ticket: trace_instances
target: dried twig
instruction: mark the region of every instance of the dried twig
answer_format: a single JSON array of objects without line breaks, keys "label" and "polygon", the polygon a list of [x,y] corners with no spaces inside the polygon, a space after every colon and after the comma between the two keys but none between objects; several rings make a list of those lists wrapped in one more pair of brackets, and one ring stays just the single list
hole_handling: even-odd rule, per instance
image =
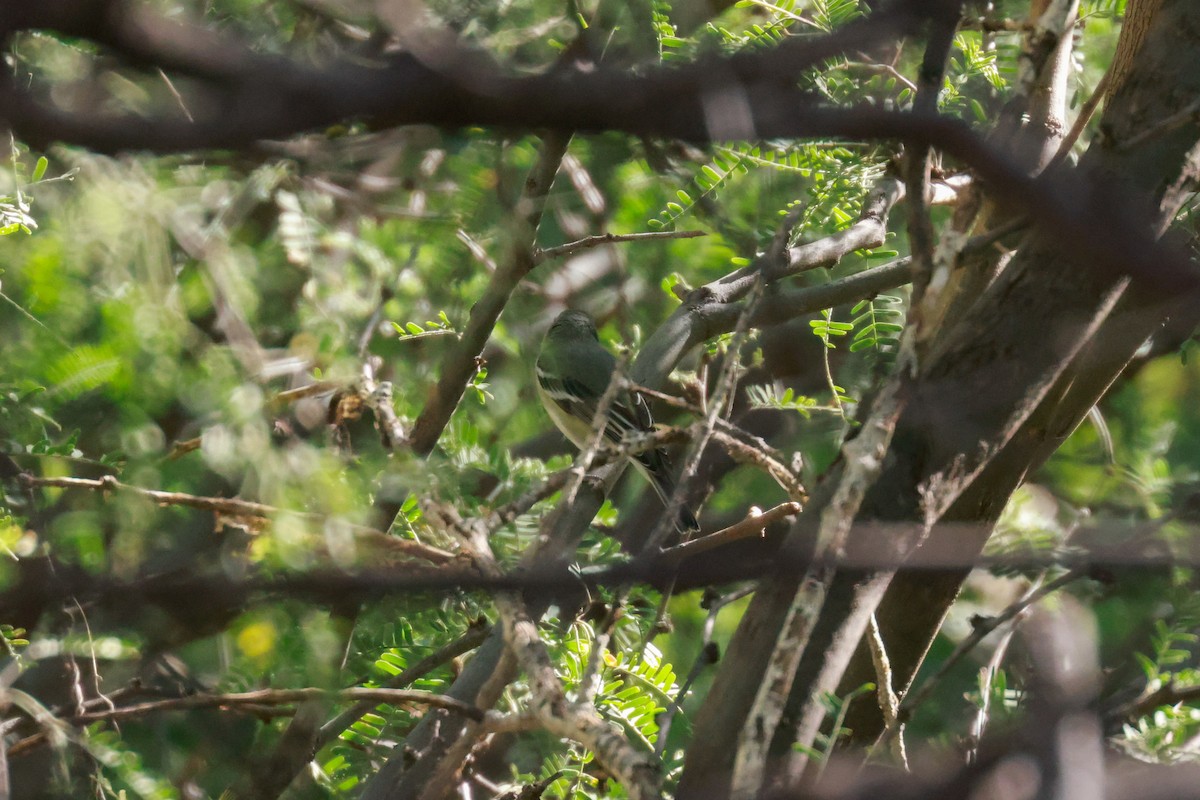
[{"label": "dried twig", "polygon": [[[355,687],[341,690],[329,690],[317,688],[285,689],[265,689],[239,693],[217,694],[196,694],[97,709],[55,718],[56,724],[84,725],[99,721],[118,721],[160,712],[208,708],[217,708],[243,711],[248,713],[272,716],[292,713],[275,707],[318,700],[380,703],[427,706],[452,710],[471,719],[483,720],[484,710],[447,696],[417,690]],[[17,756],[46,741],[47,733],[41,732],[16,742],[8,752]]]},{"label": "dried twig", "polygon": [[671,726],[675,717],[681,709],[681,704],[686,697],[691,687],[704,669],[716,663],[720,656],[719,648],[712,640],[717,618],[721,610],[752,592],[753,586],[744,586],[720,597],[712,598],[706,597],[700,606],[709,610],[703,626],[699,652],[672,702],[657,720],[660,728],[656,745],[656,755],[661,756],[666,747]]},{"label": "dried twig", "polygon": [[361,389],[360,396],[373,413],[383,446],[390,451],[405,444],[406,436],[403,426],[396,414],[392,398],[392,386],[390,382],[377,380],[376,374],[383,361],[378,357],[369,355],[363,358],[361,373]]},{"label": "dried twig", "polygon": [[[248,521],[253,525],[262,525],[279,516],[293,516],[322,523],[330,518],[326,515],[288,510],[264,504],[233,498],[223,498],[147,489],[124,483],[111,476],[94,479],[67,477],[44,477],[22,474],[20,480],[27,486],[85,489],[106,493],[119,491],[142,497],[161,506],[176,505],[212,512],[219,517]],[[455,559],[454,554],[426,544],[389,535],[376,529],[346,523],[350,529],[361,536],[370,538],[391,550],[439,564],[444,564]]]},{"label": "dried twig", "polygon": [[582,250],[609,244],[674,239],[686,239],[706,236],[707,232],[698,230],[686,230],[684,231],[657,231],[622,234],[605,233],[590,236],[568,243],[552,247],[535,249],[533,259],[535,264],[539,264],[546,260],[558,258],[576,253]]}]

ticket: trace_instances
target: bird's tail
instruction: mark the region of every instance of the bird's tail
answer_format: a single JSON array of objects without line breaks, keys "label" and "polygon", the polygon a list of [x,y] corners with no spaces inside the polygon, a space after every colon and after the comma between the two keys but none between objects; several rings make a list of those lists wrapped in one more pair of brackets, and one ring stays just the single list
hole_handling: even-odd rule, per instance
[{"label": "bird's tail", "polygon": [[[649,482],[664,505],[668,505],[675,489],[675,482],[672,476],[670,463],[664,451],[657,449],[638,454],[633,462]],[[700,531],[699,523],[691,510],[685,505],[680,507],[678,515],[674,522],[677,532],[684,535],[693,534]]]}]

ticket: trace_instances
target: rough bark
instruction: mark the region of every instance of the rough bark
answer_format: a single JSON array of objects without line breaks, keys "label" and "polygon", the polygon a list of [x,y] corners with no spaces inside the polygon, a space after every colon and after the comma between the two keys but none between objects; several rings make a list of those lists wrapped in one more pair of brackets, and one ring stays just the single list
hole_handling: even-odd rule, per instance
[{"label": "rough bark", "polygon": [[1112,77],[1108,86],[1107,95],[1110,100],[1124,82],[1129,73],[1135,58],[1144,43],[1152,21],[1162,5],[1162,0],[1130,0],[1127,5],[1121,36],[1112,63]]},{"label": "rough bark", "polygon": [[[1012,440],[954,504],[921,548],[967,564],[980,554],[1007,499],[1023,478],[1047,460],[1119,375],[1143,343],[1169,319],[1176,328],[1190,330],[1200,323],[1200,295],[1192,293],[1179,297],[1155,292],[1153,287],[1137,287],[1120,301],[1086,350]],[[940,571],[903,569],[890,584],[875,614],[891,660],[897,691],[903,693],[910,685],[970,570],[956,569]],[[1132,3],[1118,46],[1114,66],[1123,82],[1149,28],[1148,13],[1159,10],[1159,0]],[[879,708],[866,697],[852,703],[845,720],[854,743],[873,740],[883,727]],[[861,644],[836,691],[843,694],[875,677],[868,649]],[[1173,217],[1172,207],[1160,208],[1156,220],[1160,225]]]},{"label": "rough bark", "polygon": [[[1032,237],[967,316],[954,326],[932,353],[912,386],[882,475],[866,499],[847,550],[894,557],[898,564],[922,536],[924,525],[937,520],[1016,435],[1045,398],[1053,396],[1061,376],[1087,346],[1126,289],[1128,278],[1082,264],[1046,237]],[[1200,6],[1181,0],[1166,3],[1122,89],[1115,95],[1104,120],[1111,135],[1093,145],[1080,164],[1084,175],[1121,188],[1131,210],[1156,223],[1175,214],[1180,177],[1193,171],[1192,156],[1200,132],[1194,120],[1155,135],[1134,148],[1122,148],[1120,142],[1166,118],[1200,95]],[[745,684],[756,684],[774,647],[782,607],[791,601],[803,570],[783,559],[781,569],[762,584],[733,640],[696,727],[680,792],[683,797],[720,792],[732,761],[735,738],[745,719]],[[890,575],[880,572],[838,574],[791,691],[804,699],[794,740],[810,745],[824,712],[816,700],[822,692],[835,690],[847,662]],[[1001,477],[1014,486],[1027,465],[1013,464]],[[809,510],[794,527],[793,538],[803,537]],[[1089,195],[1081,193],[1075,200],[1087,204]]]},{"label": "rough bark", "polygon": [[[1063,351],[1057,370],[1051,357],[1044,359],[1044,370],[1062,373],[1041,397],[1008,395],[1008,400],[1038,409],[1003,438],[979,436],[977,442],[1001,449],[944,516],[943,535],[932,534],[925,546],[936,552],[945,547],[980,549],[1008,496],[1032,466],[1047,458],[1102,394],[1140,344],[1165,319],[1167,298],[1147,283],[1132,291],[1091,271],[1081,271],[1046,242],[1024,248],[986,297],[1003,303],[981,303],[976,315],[948,338],[951,343],[930,374],[951,376],[960,365],[986,373],[988,361],[958,359],[978,352],[977,348],[952,344],[956,338],[972,330],[977,338],[990,336],[997,356],[1037,347],[1030,335],[1039,330],[1052,346],[1072,342],[1086,346],[1075,355]],[[1159,231],[1180,209],[1178,185],[1195,180],[1197,125],[1153,138],[1132,149],[1120,144],[1174,114],[1179,105],[1195,101],[1200,84],[1190,72],[1200,63],[1194,37],[1200,24],[1195,10],[1176,3],[1163,5],[1163,18],[1149,33],[1151,45],[1133,67],[1122,90],[1113,99],[1101,125],[1111,134],[1093,145],[1081,163],[1082,169],[1121,184],[1131,204],[1141,203],[1151,225]],[[822,664],[815,682],[796,681],[793,692],[812,698],[812,691],[835,691],[845,666],[845,648],[857,642],[888,576],[882,572],[856,581],[849,575],[845,585],[859,584],[849,595],[847,619],[839,624],[835,614],[826,618],[837,634],[823,654],[810,651]],[[797,732],[801,742],[815,734],[821,710],[809,699]],[[1006,313],[1028,332],[1011,341],[997,315]],[[955,419],[947,415],[939,431],[935,409],[925,427],[927,436],[942,436]],[[890,641],[897,641],[912,622],[914,606],[905,604],[908,618],[891,634]],[[961,457],[941,447],[942,458],[968,457],[969,437],[959,440]],[[1003,393],[1002,379],[998,383],[977,382],[975,391]],[[961,582],[962,574],[941,576],[942,587]],[[927,650],[929,637],[916,637],[913,650]],[[880,483],[880,493],[885,497],[899,486]],[[1119,296],[1121,301],[1110,315],[1103,307]],[[1182,56],[1194,66],[1179,70],[1176,59]],[[929,583],[917,593],[926,597],[938,583]],[[919,401],[910,417],[921,414],[925,403]],[[901,613],[898,606],[888,615],[893,623]],[[1004,375],[1003,363],[997,363],[997,377]],[[1044,292],[1038,304],[1032,290]],[[962,532],[974,529],[974,542]]]}]

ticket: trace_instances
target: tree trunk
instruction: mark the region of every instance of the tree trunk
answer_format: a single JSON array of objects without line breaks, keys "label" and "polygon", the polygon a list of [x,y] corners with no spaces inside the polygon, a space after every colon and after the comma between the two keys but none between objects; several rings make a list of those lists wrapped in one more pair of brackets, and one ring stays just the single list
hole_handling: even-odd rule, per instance
[{"label": "tree trunk", "polygon": [[[923,551],[947,562],[969,563],[979,556],[1007,499],[1025,476],[1040,467],[1070,434],[1143,344],[1169,318],[1182,330],[1200,325],[1200,294],[1194,293],[1182,297],[1166,296],[1142,288],[1123,298],[1085,353],[1059,383],[1017,435],[954,505],[922,546]],[[970,570],[966,569],[933,570],[920,567],[899,572],[888,588],[875,614],[893,668],[894,689],[901,695],[908,689]],[[1160,0],[1136,0],[1130,3],[1113,62],[1109,91],[1124,82],[1146,37],[1152,16],[1161,6]],[[872,698],[864,696],[853,701],[844,720],[852,741],[861,743],[873,740],[882,731],[882,714]],[[866,642],[861,642],[836,692],[842,696],[876,677]],[[1161,225],[1174,215],[1161,208],[1157,218]]]},{"label": "tree trunk", "polygon": [[[1080,357],[1127,291],[1129,278],[1072,259],[1072,243],[1042,235],[1029,237],[1009,265],[964,318],[946,332],[907,389],[907,405],[899,421],[882,473],[865,499],[846,549],[849,556],[902,560],[928,525],[946,513],[974,481],[985,480],[998,506],[1019,483],[1036,452],[1031,446],[1022,457],[996,458],[1017,440],[1041,405],[1063,394],[1061,378],[1070,366],[1087,363]],[[1143,50],[1106,112],[1103,127],[1109,134],[1095,141],[1079,166],[1083,174],[1109,191],[1082,190],[1070,199],[1102,217],[1119,187],[1128,214],[1160,226],[1173,217],[1183,199],[1178,187],[1193,178],[1192,155],[1200,132],[1195,120],[1163,129],[1129,149],[1120,145],[1200,97],[1200,4],[1176,0],[1164,3]],[[754,692],[774,651],[782,620],[803,576],[802,563],[785,561],[782,568],[763,582],[736,633],[706,703],[695,720],[695,732],[680,787],[680,796],[702,796],[725,791]],[[801,709],[787,744],[811,745],[823,714],[819,695],[835,690],[868,619],[891,576],[888,570],[837,573],[791,688]],[[822,508],[813,501],[789,537],[800,540]],[[795,767],[805,760],[798,753],[789,757]]]}]

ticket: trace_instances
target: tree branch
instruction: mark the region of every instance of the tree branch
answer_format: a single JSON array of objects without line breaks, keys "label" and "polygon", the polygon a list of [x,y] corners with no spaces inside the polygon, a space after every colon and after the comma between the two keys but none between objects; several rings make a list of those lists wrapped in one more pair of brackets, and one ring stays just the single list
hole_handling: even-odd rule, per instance
[{"label": "tree branch", "polygon": [[[118,491],[142,497],[160,506],[177,505],[212,512],[219,518],[228,518],[249,523],[253,528],[263,525],[280,516],[291,516],[322,523],[330,519],[328,515],[288,510],[255,502],[238,499],[201,496],[184,493],[146,489],[121,482],[111,475],[93,479],[66,477],[39,477],[24,473],[19,478],[25,486],[33,486],[84,489],[106,493]],[[373,528],[347,523],[348,527],[361,537],[385,549],[425,560],[435,564],[447,564],[455,559],[455,554],[420,542],[389,535]]]},{"label": "tree branch", "polygon": [[466,327],[444,362],[441,373],[412,429],[409,445],[417,455],[426,455],[432,451],[458,404],[469,380],[479,369],[482,351],[513,291],[522,279],[536,266],[535,240],[550,189],[570,140],[570,133],[550,133],[545,136],[537,159],[526,179],[515,219],[505,262],[493,275],[484,295],[474,304]]},{"label": "tree branch", "polygon": [[707,232],[696,230],[687,230],[683,231],[655,231],[624,234],[607,233],[592,235],[576,241],[544,249],[536,248],[533,257],[535,265],[547,260],[564,257],[586,249],[604,245],[629,242],[637,242],[670,239],[688,239],[706,236]]},{"label": "tree branch", "polygon": [[673,546],[662,551],[658,558],[663,562],[669,564],[677,564],[686,558],[747,538],[763,535],[767,527],[781,520],[793,517],[801,513],[802,509],[801,504],[794,502],[787,502],[778,505],[765,512],[754,509],[741,521],[719,531]]}]

